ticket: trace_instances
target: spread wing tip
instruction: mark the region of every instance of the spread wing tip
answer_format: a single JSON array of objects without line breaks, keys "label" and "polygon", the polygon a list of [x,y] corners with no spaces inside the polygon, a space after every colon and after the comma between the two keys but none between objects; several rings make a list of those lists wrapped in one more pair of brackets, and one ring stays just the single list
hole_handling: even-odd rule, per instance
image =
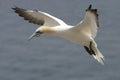
[{"label": "spread wing tip", "polygon": [[24,20],[28,20],[28,22],[40,25],[43,25],[44,24],[44,20],[40,19],[38,19],[35,17],[33,16],[35,15],[30,15],[29,13],[35,12],[39,12],[37,10],[33,11],[25,10],[27,9],[20,8],[16,6],[15,6],[11,9],[13,9],[15,13],[16,13],[20,16],[24,18]]},{"label": "spread wing tip", "polygon": [[92,6],[92,4],[90,4],[88,8],[87,7],[86,12],[89,11],[95,15],[96,16],[97,24],[98,28],[99,26],[98,18],[99,14],[98,16],[98,10],[97,9],[93,9]]},{"label": "spread wing tip", "polygon": [[88,8],[89,11],[92,7],[91,3]]},{"label": "spread wing tip", "polygon": [[86,11],[90,11],[96,15],[98,16],[97,9],[93,9],[91,3],[88,8],[87,7]]},{"label": "spread wing tip", "polygon": [[15,13],[20,13],[26,11],[25,9],[20,8],[16,6],[12,7],[12,9],[13,9]]}]

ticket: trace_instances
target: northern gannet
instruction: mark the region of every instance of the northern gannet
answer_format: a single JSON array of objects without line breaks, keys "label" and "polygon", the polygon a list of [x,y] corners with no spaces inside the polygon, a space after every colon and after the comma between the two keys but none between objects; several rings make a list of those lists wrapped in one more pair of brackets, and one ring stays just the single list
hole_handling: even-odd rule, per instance
[{"label": "northern gannet", "polygon": [[30,41],[33,37],[39,37],[41,35],[52,35],[61,37],[69,40],[75,43],[83,45],[86,51],[91,55],[99,62],[102,64],[105,64],[103,63],[104,57],[101,53],[97,47],[97,45],[94,39],[96,37],[97,31],[97,30],[99,26],[98,16],[97,9],[93,9],[91,4],[90,6],[89,4],[89,6],[86,10],[85,16],[84,17],[82,21],[76,25],[74,26],[68,25],[63,21],[47,13],[41,11],[35,10],[28,10],[20,8],[16,6],[13,8],[12,8],[18,15],[22,17],[26,20],[27,20],[31,23],[33,23],[39,25],[40,27],[36,29],[36,30],[29,38]]}]

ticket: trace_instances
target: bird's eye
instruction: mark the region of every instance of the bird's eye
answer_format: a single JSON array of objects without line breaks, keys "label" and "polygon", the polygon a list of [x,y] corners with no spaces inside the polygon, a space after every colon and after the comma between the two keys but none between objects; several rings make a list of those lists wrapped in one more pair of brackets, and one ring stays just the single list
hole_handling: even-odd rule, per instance
[{"label": "bird's eye", "polygon": [[38,31],[37,31],[36,34],[37,38],[38,37],[44,32]]},{"label": "bird's eye", "polygon": [[37,30],[36,34],[42,34],[44,32],[38,31]]}]

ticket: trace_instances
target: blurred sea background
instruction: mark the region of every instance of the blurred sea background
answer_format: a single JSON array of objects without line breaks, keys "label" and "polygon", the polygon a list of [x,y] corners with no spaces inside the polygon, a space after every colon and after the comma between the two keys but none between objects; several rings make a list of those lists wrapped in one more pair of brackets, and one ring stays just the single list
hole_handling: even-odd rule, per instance
[{"label": "blurred sea background", "polygon": [[[120,80],[120,0],[0,0],[0,80]],[[85,13],[85,9],[90,5],[88,4],[93,4],[93,8],[97,8],[99,12],[99,21],[100,25],[97,36],[95,39],[101,52],[102,52],[105,57],[105,64],[104,66],[100,64],[95,60],[84,50],[83,46],[75,44],[67,40],[58,37],[44,36],[32,40],[32,41],[28,42],[27,40],[30,35],[38,28],[38,25],[31,24],[24,20],[15,13],[14,12],[11,8],[15,6],[15,5],[22,8],[29,9],[35,9],[43,11],[48,13],[61,19],[67,23],[67,24],[74,25],[80,22],[83,18]]]}]

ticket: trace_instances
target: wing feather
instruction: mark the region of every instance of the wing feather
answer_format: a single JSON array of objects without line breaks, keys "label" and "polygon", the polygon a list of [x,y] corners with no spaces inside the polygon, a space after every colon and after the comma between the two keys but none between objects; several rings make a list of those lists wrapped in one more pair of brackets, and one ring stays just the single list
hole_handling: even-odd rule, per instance
[{"label": "wing feather", "polygon": [[97,9],[93,9],[92,6],[93,5],[88,5],[90,6],[86,9],[86,13],[84,18],[80,23],[75,26],[75,29],[79,29],[84,30],[82,31],[89,33],[87,34],[91,34],[91,35],[94,39],[97,33],[97,28],[99,27],[98,14]]},{"label": "wing feather", "polygon": [[32,11],[34,10],[28,10],[17,7],[13,7],[15,8],[12,8],[15,12],[16,13],[20,16],[24,18],[24,19],[30,21],[28,22],[40,25],[51,26],[51,27],[56,26],[63,24],[65,24],[63,21],[55,17],[50,15],[50,14],[40,11],[36,10]]}]

